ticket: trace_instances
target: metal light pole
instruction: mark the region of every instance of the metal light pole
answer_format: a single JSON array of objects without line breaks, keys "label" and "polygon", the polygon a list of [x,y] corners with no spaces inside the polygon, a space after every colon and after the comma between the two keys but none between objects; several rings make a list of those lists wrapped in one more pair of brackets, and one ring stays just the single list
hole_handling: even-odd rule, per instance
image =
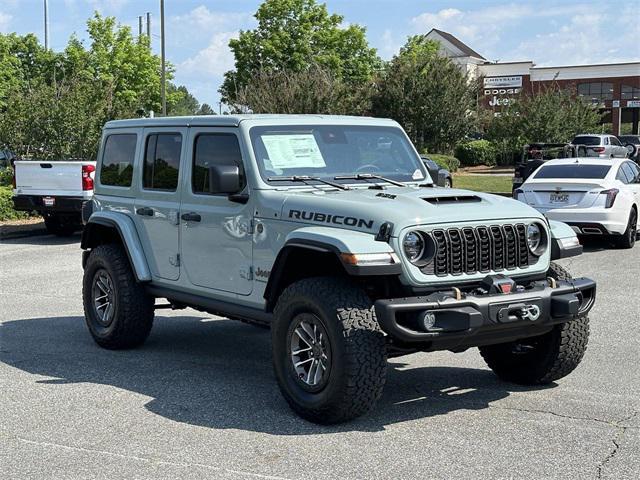
[{"label": "metal light pole", "polygon": [[138,16],[138,37],[139,39],[142,37],[143,33],[143,18],[142,16]]},{"label": "metal light pole", "polygon": [[165,28],[164,5],[164,0],[160,0],[161,32],[161,63],[162,67],[161,76],[161,87],[162,109],[163,116],[167,116],[166,97],[166,91],[165,56]]},{"label": "metal light pole", "polygon": [[45,50],[49,50],[49,28],[48,7],[48,0],[44,0],[44,38]]},{"label": "metal light pole", "polygon": [[146,33],[150,40],[151,36],[151,14],[150,12],[146,12]]}]

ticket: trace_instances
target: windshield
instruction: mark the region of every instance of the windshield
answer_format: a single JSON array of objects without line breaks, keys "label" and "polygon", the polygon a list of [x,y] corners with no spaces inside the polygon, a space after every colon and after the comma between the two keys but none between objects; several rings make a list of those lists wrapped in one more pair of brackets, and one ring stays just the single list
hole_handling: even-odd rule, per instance
[{"label": "windshield", "polygon": [[[314,126],[274,126],[252,127],[250,133],[255,155],[262,178],[266,181],[278,177],[309,176],[332,180],[340,176],[363,174],[372,174],[403,182],[430,180],[414,150],[400,128],[391,127],[334,125]],[[338,179],[344,183],[359,183],[356,179]],[[369,182],[379,182],[375,179],[368,179]]]},{"label": "windshield", "polygon": [[552,165],[542,166],[535,175],[536,179],[544,178],[561,179],[604,179],[611,167],[611,165],[576,164],[565,164],[563,165]]},{"label": "windshield", "polygon": [[601,140],[600,137],[592,136],[578,136],[573,139],[572,144],[577,145],[596,146],[600,145]]}]

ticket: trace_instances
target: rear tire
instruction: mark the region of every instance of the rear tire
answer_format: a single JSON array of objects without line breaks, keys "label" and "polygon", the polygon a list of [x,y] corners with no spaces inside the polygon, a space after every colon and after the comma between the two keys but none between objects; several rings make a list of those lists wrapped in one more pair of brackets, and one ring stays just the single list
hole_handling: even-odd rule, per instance
[{"label": "rear tire", "polygon": [[79,227],[63,218],[58,215],[51,215],[43,217],[47,231],[51,234],[62,237],[67,237],[73,235]]},{"label": "rear tire", "polygon": [[127,256],[122,246],[115,244],[99,245],[91,251],[85,267],[83,282],[83,299],[86,324],[95,342],[102,347],[109,349],[126,349],[141,345],[147,338],[153,325],[154,313],[154,298],[147,294],[142,285],[136,281]]},{"label": "rear tire", "polygon": [[[572,321],[554,326],[550,332],[539,336],[502,344],[480,347],[480,352],[485,361],[498,377],[506,381],[524,385],[534,385],[547,384],[564,377],[573,371],[581,361],[586,350],[589,334],[589,320],[587,315],[583,315]],[[568,280],[572,278],[568,271],[559,265],[552,262],[547,276],[560,280]]]},{"label": "rear tire", "polygon": [[638,215],[636,209],[632,208],[630,213],[628,222],[627,227],[624,233],[620,236],[615,237],[616,245],[620,248],[624,249],[628,249],[633,248],[636,242],[637,234],[637,225]]},{"label": "rear tire", "polygon": [[312,422],[323,424],[333,424],[350,420],[371,410],[381,395],[386,377],[386,349],[385,340],[375,318],[371,301],[364,292],[343,279],[335,278],[308,278],[290,285],[281,295],[276,305],[272,327],[273,364],[280,390],[292,409],[302,417]]}]

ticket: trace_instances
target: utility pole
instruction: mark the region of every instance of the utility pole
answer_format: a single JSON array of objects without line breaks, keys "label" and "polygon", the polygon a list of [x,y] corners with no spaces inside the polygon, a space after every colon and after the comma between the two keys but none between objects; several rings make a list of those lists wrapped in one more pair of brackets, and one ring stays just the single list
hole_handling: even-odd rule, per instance
[{"label": "utility pole", "polygon": [[138,36],[139,40],[140,40],[143,34],[143,16],[138,16]]},{"label": "utility pole", "polygon": [[146,33],[149,38],[151,44],[151,14],[150,12],[146,12]]},{"label": "utility pole", "polygon": [[165,84],[166,80],[165,65],[165,28],[164,5],[164,0],[160,0],[161,32],[161,64],[162,68],[161,75],[161,88],[162,106],[162,110],[163,116],[167,116],[166,99],[166,86]]},{"label": "utility pole", "polygon": [[45,50],[49,51],[49,28],[48,7],[48,0],[44,0],[44,38]]}]

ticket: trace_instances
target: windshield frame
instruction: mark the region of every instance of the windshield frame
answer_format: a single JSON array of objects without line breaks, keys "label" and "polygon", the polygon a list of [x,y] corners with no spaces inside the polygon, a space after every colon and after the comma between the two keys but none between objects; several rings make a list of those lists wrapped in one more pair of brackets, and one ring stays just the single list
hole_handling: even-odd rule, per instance
[{"label": "windshield frame", "polygon": [[[332,128],[361,129],[365,130],[378,129],[382,135],[385,131],[391,132],[400,138],[406,151],[418,170],[422,173],[423,177],[419,179],[407,179],[408,175],[381,175],[387,176],[406,185],[425,184],[434,184],[433,180],[415,148],[403,129],[395,125],[376,125],[356,123],[340,123],[324,122],[322,123],[309,123],[291,124],[287,123],[277,124],[267,124],[253,125],[247,129],[247,136],[251,145],[251,149],[257,169],[258,177],[264,184],[276,189],[288,188],[292,187],[309,188],[309,185],[304,185],[299,182],[282,180],[277,182],[270,181],[269,177],[291,176],[296,174],[286,170],[281,174],[274,175],[266,170],[264,163],[260,158],[258,143],[260,136],[266,131],[288,133],[294,134],[311,131],[320,128]],[[343,173],[334,173],[328,174],[321,172],[315,172],[311,175],[343,185],[359,186],[384,185],[394,187],[382,179],[369,179],[365,180],[349,179],[334,179],[335,175],[339,176]],[[318,182],[317,187],[332,188]]]}]

